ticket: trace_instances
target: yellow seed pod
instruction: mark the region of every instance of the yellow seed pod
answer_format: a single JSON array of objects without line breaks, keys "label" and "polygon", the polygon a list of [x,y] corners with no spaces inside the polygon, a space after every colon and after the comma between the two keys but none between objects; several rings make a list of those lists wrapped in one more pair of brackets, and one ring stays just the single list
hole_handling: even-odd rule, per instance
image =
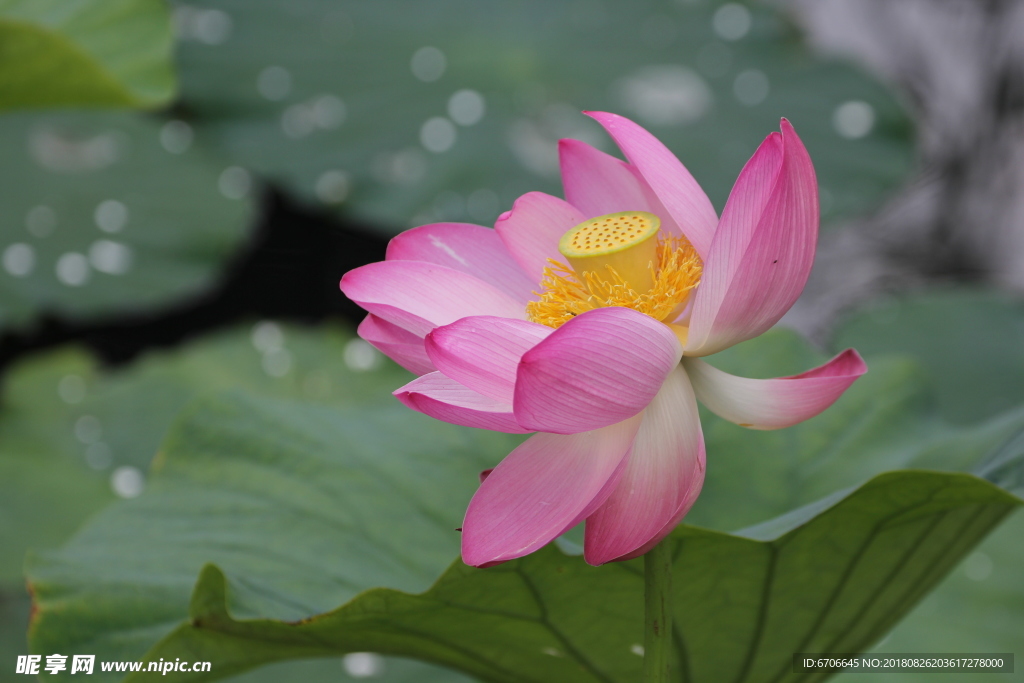
[{"label": "yellow seed pod", "polygon": [[609,266],[633,289],[639,292],[645,292],[653,286],[651,267],[657,263],[657,237],[661,221],[656,215],[646,212],[634,211],[604,215],[589,220],[576,226],[563,235],[559,244],[559,250],[579,275],[589,272],[605,275]]}]

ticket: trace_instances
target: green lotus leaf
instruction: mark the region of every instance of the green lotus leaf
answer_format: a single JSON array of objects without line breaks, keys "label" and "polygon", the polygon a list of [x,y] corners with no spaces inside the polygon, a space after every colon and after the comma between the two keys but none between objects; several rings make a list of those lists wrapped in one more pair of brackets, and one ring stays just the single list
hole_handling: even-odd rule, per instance
[{"label": "green lotus leaf", "polygon": [[171,61],[172,41],[171,20],[167,5],[159,0],[0,0],[0,109],[81,106],[127,107],[153,107],[168,103],[175,91],[175,79]]}]

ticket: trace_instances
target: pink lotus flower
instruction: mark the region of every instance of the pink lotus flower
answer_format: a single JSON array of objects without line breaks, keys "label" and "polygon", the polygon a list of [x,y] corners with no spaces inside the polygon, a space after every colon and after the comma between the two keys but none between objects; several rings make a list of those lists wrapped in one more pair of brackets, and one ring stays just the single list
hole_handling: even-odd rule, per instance
[{"label": "pink lotus flower", "polygon": [[705,448],[697,408],[698,399],[719,416],[755,430],[793,426],[827,409],[867,368],[857,352],[849,349],[822,366],[796,376],[764,380],[735,377],[700,359],[769,330],[794,303],[806,283],[815,251],[819,215],[815,172],[804,146],[787,120],[765,140],[739,175],[720,219],[693,177],[663,144],[635,123],[614,114],[592,112],[630,160],[626,163],[575,140],[561,140],[559,151],[566,201],[541,193],[525,194],[490,228],[470,224],[438,223],[409,230],[390,241],[386,259],[351,271],[340,281],[343,292],[370,313],[358,329],[362,337],[419,377],[394,393],[405,405],[445,422],[513,433],[537,432],[512,452],[484,480],[469,505],[463,526],[462,555],[467,565],[486,566],[530,554],[585,519],[585,560],[594,565],[641,556],[672,530],[695,502],[704,480]]}]

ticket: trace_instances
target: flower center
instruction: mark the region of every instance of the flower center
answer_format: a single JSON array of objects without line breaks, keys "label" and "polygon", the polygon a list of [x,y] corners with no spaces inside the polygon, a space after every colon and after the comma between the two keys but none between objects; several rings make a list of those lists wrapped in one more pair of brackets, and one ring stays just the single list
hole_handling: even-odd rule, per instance
[{"label": "flower center", "polygon": [[580,314],[594,308],[616,306],[631,308],[666,323],[672,323],[686,307],[690,293],[701,281],[702,263],[692,246],[685,238],[659,234],[660,221],[656,215],[645,212],[624,212],[591,219],[569,230],[560,240],[559,249],[570,265],[549,259],[549,267],[545,268],[537,300],[526,304],[529,320],[556,328]]},{"label": "flower center", "polygon": [[592,272],[603,273],[610,267],[622,280],[638,291],[645,291],[654,285],[653,266],[657,260],[657,236],[661,220],[653,214],[645,212],[627,212],[600,216],[585,222],[569,230],[560,240],[559,251],[565,256],[576,273]]}]

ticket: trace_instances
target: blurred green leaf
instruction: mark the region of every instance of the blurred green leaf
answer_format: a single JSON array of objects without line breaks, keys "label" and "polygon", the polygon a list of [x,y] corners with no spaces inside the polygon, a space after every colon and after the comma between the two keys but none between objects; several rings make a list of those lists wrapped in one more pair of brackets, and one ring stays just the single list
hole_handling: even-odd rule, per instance
[{"label": "blurred green leaf", "polygon": [[[380,586],[411,593],[424,590],[459,549],[454,530],[476,485],[476,471],[492,465],[511,448],[510,438],[451,427],[398,408],[393,410],[343,410],[236,396],[211,398],[190,408],[165,445],[150,489],[141,497],[105,510],[62,550],[34,561],[30,575],[41,609],[33,631],[35,652],[81,649],[109,659],[136,659],[184,619],[192,579],[206,562],[215,562],[230,579],[230,613],[237,619],[299,620],[334,609],[361,591]],[[969,429],[955,430],[937,421],[923,398],[916,373],[906,363],[878,363],[831,410],[799,427],[775,433],[753,433],[710,419],[707,422],[709,482],[690,519],[721,528],[756,523],[895,466],[964,467],[1010,440],[1024,423],[1023,413]],[[980,508],[952,501],[947,521],[982,510],[994,488],[965,475],[890,473],[823,514],[822,519],[869,500],[867,519],[883,507],[882,501],[918,511],[868,551],[884,553],[849,568],[866,580],[886,580],[886,565],[914,545],[908,539],[935,521],[935,537],[916,547],[929,548],[936,538],[943,554],[917,558],[906,566],[936,570],[928,576],[910,574],[911,586],[931,586],[983,535],[943,523],[923,506],[927,491],[979,495]],[[636,657],[628,651],[639,639],[640,602],[619,597],[639,590],[639,580],[621,566],[587,570],[553,550],[505,567],[574,567],[572,587],[613,575],[636,583],[575,593],[612,600],[611,613],[586,618],[586,627],[558,622],[566,642],[557,650],[593,643],[595,661],[610,662],[608,671],[630,671]],[[818,360],[791,333],[775,332],[716,357],[725,369],[755,376],[805,369]],[[688,528],[679,535],[711,549],[751,549],[751,562],[730,556],[723,566],[763,577],[765,546],[710,531]],[[867,647],[924,593],[906,594],[842,646]],[[462,666],[480,676],[487,660],[384,647],[379,641],[353,640],[349,651],[373,647]],[[537,660],[508,656],[502,666],[554,666],[563,661],[541,653],[540,647],[556,647],[549,634],[534,643]],[[255,659],[222,660],[215,676],[276,658],[273,648],[247,646]],[[457,567],[435,591],[452,581],[508,580],[503,568],[478,573]],[[706,620],[686,622],[695,598],[711,586],[689,593],[680,615],[699,641]],[[345,650],[312,650],[306,644],[286,647],[287,656],[304,657]],[[502,626],[502,637],[544,628],[541,623]],[[492,587],[493,600],[520,600],[521,593]],[[460,637],[486,640],[485,630],[468,626]],[[367,612],[364,633],[385,627]],[[834,533],[826,542],[843,545],[853,536]],[[783,533],[793,515],[781,519],[772,533]],[[856,592],[836,594],[836,601],[854,600]],[[747,615],[735,618],[735,628],[750,625]],[[849,620],[859,607],[833,614]],[[613,648],[602,638],[624,638]]]},{"label": "blurred green leaf", "polygon": [[[311,332],[264,322],[249,331],[235,330],[168,352],[153,353],[125,369],[103,372],[85,352],[67,348],[31,358],[12,368],[6,376],[0,424],[0,548],[0,582],[20,580],[26,547],[52,547],[64,541],[88,516],[115,498],[110,483],[120,468],[131,468],[125,476],[146,472],[165,433],[182,407],[198,393],[234,388],[267,395],[297,397],[350,406],[392,402],[390,391],[408,379],[408,373],[388,362],[362,342],[339,330]],[[355,353],[362,366],[366,370],[351,369],[343,359]]]},{"label": "blurred green leaf", "polygon": [[[1024,402],[1024,309],[1019,301],[1002,293],[979,290],[946,290],[881,301],[851,316],[837,328],[833,348],[854,345],[870,358],[891,349],[912,356],[929,370],[928,382],[936,391],[938,408],[946,419],[964,423],[1005,411]],[[1024,586],[1019,579],[1024,562],[1024,547],[1020,542],[1024,519],[1019,513],[984,541],[953,574],[875,649],[890,652],[963,651],[988,652],[1019,649],[1019,634],[1024,632]],[[1011,457],[1024,450],[1020,431],[1007,434],[1003,455]],[[879,683],[899,683],[916,680],[913,674],[876,674]],[[1004,484],[1022,490],[1019,480],[1008,478]],[[997,474],[999,452],[987,469]],[[1002,419],[1010,424],[1016,411],[1011,411]],[[994,680],[1016,680],[1008,675]],[[850,675],[850,683],[862,677]]]},{"label": "blurred green leaf", "polygon": [[171,61],[172,38],[170,17],[166,4],[160,0],[0,0],[0,110],[28,107],[105,106],[154,107],[168,102],[174,94],[175,82]]},{"label": "blurred green leaf", "polygon": [[[828,410],[811,420],[783,430],[753,432],[702,411],[702,420],[708,451],[708,470],[702,494],[687,518],[687,523],[723,530],[742,528],[807,504],[889,469],[916,468],[962,471],[975,469],[984,459],[1015,439],[1024,427],[1024,407],[977,425],[955,426],[944,422],[936,413],[928,376],[917,363],[905,357],[876,354],[868,356],[869,370]],[[806,343],[791,331],[779,329],[710,357],[708,361],[727,372],[750,377],[768,377],[799,373],[825,361],[826,357],[810,351]]]},{"label": "blurred green leaf", "polygon": [[[343,603],[365,588],[382,585],[422,591],[441,573],[459,549],[458,525],[466,502],[478,482],[477,475],[507,453],[521,437],[456,428],[397,407],[341,411],[336,408],[239,396],[231,399],[209,399],[193,405],[165,443],[148,490],[138,499],[106,508],[30,581],[42,600],[46,587],[71,580],[86,599],[62,614],[101,621],[76,647],[94,648],[98,657],[129,658],[140,656],[159,638],[179,624],[197,571],[212,557],[236,568],[254,613],[295,620]],[[65,638],[67,630],[51,631],[51,616],[38,615],[35,632]],[[141,581],[149,587],[144,592],[122,590]],[[101,555],[104,579],[92,574]],[[160,561],[154,554],[158,547],[170,552]],[[97,602],[92,601],[91,589],[100,588]]]},{"label": "blurred green leaf", "polygon": [[[102,371],[85,352],[65,348],[24,361],[7,372],[0,424],[0,548],[0,643],[13,649],[0,651],[8,662],[27,651],[25,634],[29,605],[21,587],[25,551],[27,547],[44,548],[60,545],[91,515],[116,498],[111,481],[120,467],[145,474],[165,432],[186,402],[203,391],[237,388],[257,394],[298,397],[345,406],[391,403],[390,391],[410,376],[346,332],[334,329],[311,331],[262,322],[250,329],[225,332],[173,351],[153,353],[118,371]],[[314,662],[287,662],[239,676],[238,683],[266,683],[283,680],[328,681],[360,679],[347,673],[343,662],[322,660]],[[463,677],[414,661],[376,658],[377,679],[383,683],[458,683]],[[347,664],[355,672],[365,671],[365,660]]]},{"label": "blurred green leaf", "polygon": [[35,115],[9,114],[0,117],[0,142],[5,152],[0,164],[0,331],[22,324],[45,312],[75,318],[150,310],[206,288],[246,234],[252,217],[253,202],[237,183],[247,180],[244,170],[225,171],[224,164],[189,146],[192,131],[128,113],[59,112]]},{"label": "blurred green leaf", "polygon": [[[634,118],[663,140],[689,167],[720,208],[744,162],[784,115],[795,124],[816,163],[827,220],[872,206],[905,177],[911,159],[911,125],[900,107],[882,86],[850,66],[818,59],[802,44],[793,26],[768,5],[660,0],[606,3],[595,0],[481,3],[470,0],[441,0],[429,3],[333,1],[228,0],[182,5],[187,21],[179,56],[184,102],[202,137],[238,163],[273,178],[313,203],[341,205],[386,230],[439,220],[493,221],[519,194],[536,189],[560,195],[556,143],[560,137],[578,138],[612,151],[611,141],[580,109],[611,110]],[[202,29],[204,20],[224,28],[217,32]]]},{"label": "blurred green leaf", "polygon": [[896,352],[912,356],[924,365],[937,392],[939,408],[947,419],[964,423],[975,421],[1024,403],[1024,302],[1004,293],[981,290],[953,290],[928,292],[877,302],[838,325],[832,347],[855,346],[867,355]]},{"label": "blurred green leaf", "polygon": [[283,661],[230,677],[231,683],[279,683],[283,681],[302,681],[306,683],[336,683],[340,681],[354,681],[370,679],[375,683],[469,683],[473,680],[456,672],[409,659],[381,656],[374,653],[353,653],[342,658],[323,658]]},{"label": "blurred green leaf", "polygon": [[9,664],[17,662],[17,656],[29,653],[26,632],[31,604],[23,585],[7,586],[0,583],[0,660],[6,664],[0,671],[0,683],[14,683],[20,679],[24,680],[21,675],[15,674],[15,667]]}]

